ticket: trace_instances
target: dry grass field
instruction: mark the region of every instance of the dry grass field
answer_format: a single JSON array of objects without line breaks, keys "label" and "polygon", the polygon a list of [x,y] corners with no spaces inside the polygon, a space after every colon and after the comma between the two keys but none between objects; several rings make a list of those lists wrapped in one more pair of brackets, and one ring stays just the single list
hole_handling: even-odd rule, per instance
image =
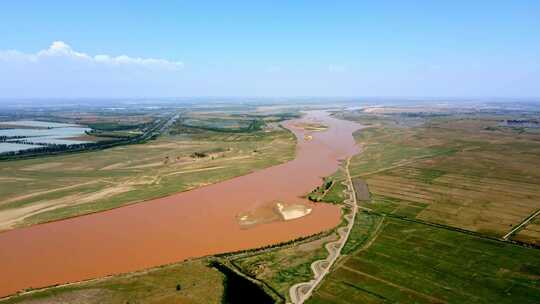
[{"label": "dry grass field", "polygon": [[513,235],[512,239],[520,241],[527,243],[540,244],[540,220],[537,215],[537,217],[527,224],[524,228],[520,230],[514,235]]},{"label": "dry grass field", "polygon": [[5,162],[0,167],[0,231],[9,229],[113,208],[126,204],[163,196],[217,182],[287,161],[294,157],[295,145],[294,135],[289,131],[279,127],[271,126],[260,131],[240,133],[214,132],[207,130],[200,130],[196,133],[165,136],[145,144],[123,146],[101,151]]},{"label": "dry grass field", "polygon": [[[378,121],[372,118],[371,122],[379,123],[357,133],[356,138],[363,148],[363,152],[354,158],[351,164],[352,173],[365,179],[374,198],[368,207],[376,210],[456,227],[500,237],[504,235],[540,208],[540,135],[532,133],[515,133],[505,130],[489,129],[498,121],[493,118],[451,118],[433,119],[418,127],[395,127],[383,120]],[[537,242],[537,230],[525,227],[523,234],[527,233],[526,241]]]}]

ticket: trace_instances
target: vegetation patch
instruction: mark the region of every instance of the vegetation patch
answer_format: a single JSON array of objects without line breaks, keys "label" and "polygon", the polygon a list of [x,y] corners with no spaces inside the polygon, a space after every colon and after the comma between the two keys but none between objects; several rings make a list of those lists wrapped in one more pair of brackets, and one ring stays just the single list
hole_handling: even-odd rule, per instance
[{"label": "vegetation patch", "polygon": [[343,249],[342,250],[342,254],[346,255],[359,249],[371,238],[376,231],[377,227],[380,223],[382,221],[382,217],[374,215],[370,213],[364,212],[358,212],[352,229],[347,240]]},{"label": "vegetation patch", "polygon": [[[370,237],[360,243],[371,243],[367,248],[363,246],[349,247],[349,254],[329,276],[318,289],[308,303],[344,303],[360,301],[367,303],[393,302],[406,303],[537,303],[540,299],[540,291],[537,286],[540,257],[536,249],[532,249],[470,235],[425,224],[386,217],[378,234],[363,233]],[[366,221],[366,215],[359,213],[358,222]],[[374,218],[378,215],[367,215]]]},{"label": "vegetation patch", "polygon": [[309,200],[316,202],[321,202],[326,194],[334,184],[334,181],[330,179],[325,179],[322,185],[317,187],[307,196]]},{"label": "vegetation patch", "polygon": [[315,202],[324,202],[328,203],[339,204],[344,203],[345,195],[346,186],[342,185],[345,180],[345,174],[342,167],[336,173],[331,176],[327,177],[323,179],[323,184],[317,187],[313,190],[307,196],[308,199]]},{"label": "vegetation patch", "polygon": [[289,300],[289,288],[293,285],[297,283],[308,281],[313,278],[313,274],[311,270],[311,264],[317,260],[323,259],[329,254],[323,246],[328,242],[337,240],[336,234],[332,233],[331,235],[307,242],[303,242],[292,247],[288,247],[269,251],[246,257],[233,260],[233,262],[242,272],[267,284],[285,298]]},{"label": "vegetation patch", "polygon": [[323,131],[328,129],[328,126],[318,123],[311,123],[305,122],[307,123],[301,123],[295,124],[296,127],[309,131]]}]

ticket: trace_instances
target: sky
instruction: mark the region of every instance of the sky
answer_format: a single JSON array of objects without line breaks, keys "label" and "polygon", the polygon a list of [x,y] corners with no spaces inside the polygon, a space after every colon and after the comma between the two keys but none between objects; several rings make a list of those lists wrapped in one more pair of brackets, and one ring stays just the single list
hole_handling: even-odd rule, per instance
[{"label": "sky", "polygon": [[0,5],[0,98],[154,97],[225,96],[285,97],[289,96],[353,97],[357,96],[406,97],[540,97],[540,1],[505,0],[441,1],[140,1],[27,1],[3,1]]}]

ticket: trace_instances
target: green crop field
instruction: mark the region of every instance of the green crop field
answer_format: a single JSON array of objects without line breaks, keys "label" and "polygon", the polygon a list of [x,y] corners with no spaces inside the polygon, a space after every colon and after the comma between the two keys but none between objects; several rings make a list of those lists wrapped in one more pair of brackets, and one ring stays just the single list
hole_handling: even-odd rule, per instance
[{"label": "green crop field", "polygon": [[[358,236],[370,235],[361,239],[352,236],[352,242],[358,241],[361,243],[342,260],[307,303],[481,303],[538,303],[540,299],[540,255],[536,249],[528,248],[410,221],[361,212],[358,217],[360,221],[373,223],[371,228],[375,233],[368,234],[365,225],[358,225]],[[375,228],[381,223],[380,229]]]}]

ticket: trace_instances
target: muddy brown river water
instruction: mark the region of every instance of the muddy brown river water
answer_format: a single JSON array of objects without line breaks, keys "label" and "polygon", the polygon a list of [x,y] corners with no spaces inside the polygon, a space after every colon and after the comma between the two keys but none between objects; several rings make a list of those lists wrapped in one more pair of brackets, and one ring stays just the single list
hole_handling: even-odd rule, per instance
[{"label": "muddy brown river water", "polygon": [[[358,124],[333,118],[323,111],[312,111],[301,119],[288,121],[283,124],[296,134],[298,141],[296,158],[289,162],[215,184],[157,199],[112,210],[65,220],[0,233],[0,297],[28,288],[36,288],[134,271],[195,257],[259,247],[317,233],[335,227],[340,221],[340,208],[327,204],[313,204],[300,197],[321,184],[321,178],[335,173],[340,161],[359,152],[351,133],[359,128]],[[304,217],[288,221],[276,221],[247,228],[239,226],[238,215],[276,201],[308,205],[312,212]],[[328,130],[321,132],[311,132],[295,127],[296,123],[317,120],[329,126]],[[304,140],[307,133],[312,136],[312,140]]]}]

